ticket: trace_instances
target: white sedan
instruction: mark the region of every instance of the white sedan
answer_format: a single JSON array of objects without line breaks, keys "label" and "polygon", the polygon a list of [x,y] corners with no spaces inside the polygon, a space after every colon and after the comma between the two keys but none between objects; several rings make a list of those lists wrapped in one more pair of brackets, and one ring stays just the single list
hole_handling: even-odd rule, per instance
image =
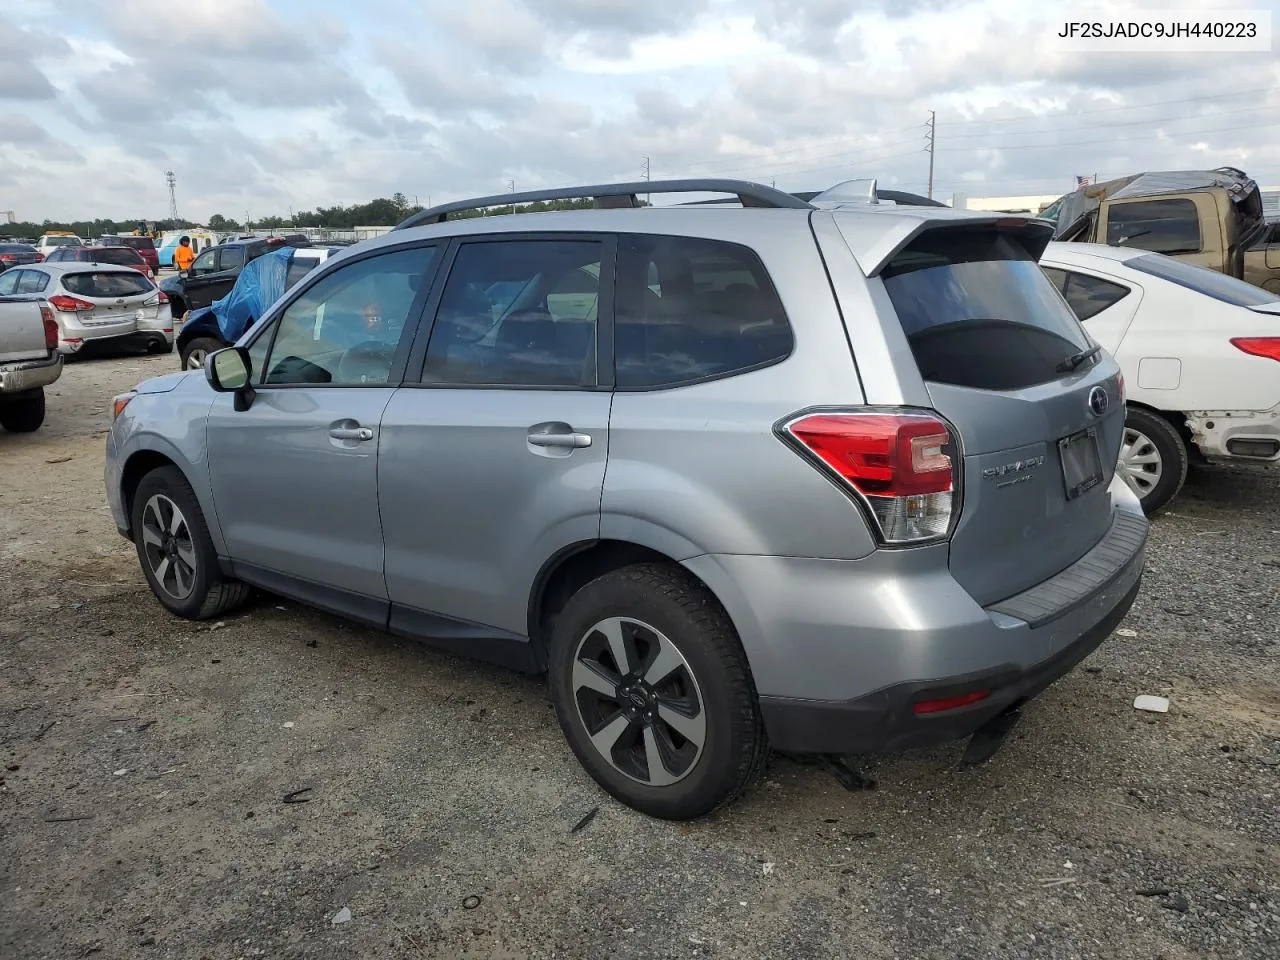
[{"label": "white sedan", "polygon": [[1151,514],[1169,502],[1182,487],[1192,454],[1209,461],[1280,462],[1280,296],[1226,275],[1151,252],[1085,243],[1050,243],[1039,263],[1076,313],[1093,339],[1116,358],[1124,375],[1129,413],[1117,471]]}]

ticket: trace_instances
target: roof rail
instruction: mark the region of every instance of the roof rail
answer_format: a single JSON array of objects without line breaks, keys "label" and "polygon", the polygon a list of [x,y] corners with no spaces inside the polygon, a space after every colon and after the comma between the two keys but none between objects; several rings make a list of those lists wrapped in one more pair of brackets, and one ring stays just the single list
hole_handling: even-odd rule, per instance
[{"label": "roof rail", "polygon": [[654,193],[696,193],[703,192],[736,194],[743,207],[813,209],[810,204],[788,193],[753,182],[730,179],[682,179],[661,181],[642,181],[561,188],[487,196],[438,205],[412,215],[394,228],[399,229],[443,222],[452,214],[489,207],[569,199],[593,199],[595,208],[640,207],[639,195]]}]

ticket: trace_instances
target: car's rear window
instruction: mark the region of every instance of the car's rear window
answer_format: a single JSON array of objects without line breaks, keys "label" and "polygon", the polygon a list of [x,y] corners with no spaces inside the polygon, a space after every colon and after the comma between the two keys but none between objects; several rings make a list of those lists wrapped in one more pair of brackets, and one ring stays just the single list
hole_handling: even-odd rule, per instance
[{"label": "car's rear window", "polygon": [[62,246],[82,246],[80,239],[75,237],[54,236],[44,238],[44,244],[51,247]]},{"label": "car's rear window", "polygon": [[1127,261],[1125,265],[1141,272],[1164,279],[1217,300],[1239,306],[1250,306],[1274,303],[1280,299],[1277,295],[1254,285],[1211,269],[1191,264],[1158,254],[1146,254]]},{"label": "car's rear window", "polygon": [[125,246],[138,250],[154,250],[155,248],[152,239],[148,237],[137,237],[129,236],[121,239]]},{"label": "car's rear window", "polygon": [[90,259],[99,262],[133,266],[143,262],[140,255],[136,251],[126,247],[102,247],[92,251],[90,256],[82,256],[82,259]]},{"label": "car's rear window", "polygon": [[1091,346],[1078,320],[1044,274],[1033,256],[1014,236],[990,229],[942,228],[922,233],[890,261],[881,275],[924,380],[987,390],[1015,390],[1061,378],[1060,363]]},{"label": "car's rear window", "polygon": [[69,274],[62,276],[62,286],[73,295],[94,298],[115,298],[136,296],[153,289],[153,285],[145,276],[135,271],[94,271]]},{"label": "car's rear window", "polygon": [[34,248],[24,244],[8,243],[0,243],[0,253],[19,254],[29,254],[35,252]]}]

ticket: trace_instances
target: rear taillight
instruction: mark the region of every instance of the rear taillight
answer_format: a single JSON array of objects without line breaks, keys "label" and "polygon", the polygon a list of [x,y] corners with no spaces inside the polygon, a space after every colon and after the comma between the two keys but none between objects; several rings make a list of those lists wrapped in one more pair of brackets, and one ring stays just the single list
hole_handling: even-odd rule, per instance
[{"label": "rear taillight", "polygon": [[0,254],[0,262],[16,262],[18,258],[14,255],[8,254]]},{"label": "rear taillight", "polygon": [[60,331],[52,311],[48,305],[41,303],[40,308],[44,331],[46,349],[52,351],[57,349],[59,341]]},{"label": "rear taillight", "polygon": [[94,309],[94,305],[92,303],[73,297],[65,295],[55,295],[48,300],[52,307],[63,312],[73,312],[86,311]]},{"label": "rear taillight", "polygon": [[1117,374],[1117,383],[1120,405],[1124,406],[1126,402],[1126,394],[1125,381],[1123,373]]},{"label": "rear taillight", "polygon": [[945,537],[950,531],[956,507],[954,440],[946,423],[925,412],[874,412],[827,412],[804,415],[785,424],[782,433],[868,507],[881,540],[887,544],[913,544]]},{"label": "rear taillight", "polygon": [[156,306],[169,303],[169,299],[166,293],[157,289],[154,294],[147,299],[143,304],[147,306]]},{"label": "rear taillight", "polygon": [[1241,338],[1232,338],[1230,342],[1238,349],[1251,355],[1280,361],[1280,338],[1274,337],[1245,337]]}]

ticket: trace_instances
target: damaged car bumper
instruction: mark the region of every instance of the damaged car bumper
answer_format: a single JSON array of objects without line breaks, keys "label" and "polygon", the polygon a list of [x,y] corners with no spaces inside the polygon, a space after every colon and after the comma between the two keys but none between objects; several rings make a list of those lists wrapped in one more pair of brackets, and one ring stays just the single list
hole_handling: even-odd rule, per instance
[{"label": "damaged car bumper", "polygon": [[1268,410],[1254,411],[1191,411],[1186,414],[1193,441],[1205,458],[1211,462],[1231,461],[1280,462],[1280,403]]}]

